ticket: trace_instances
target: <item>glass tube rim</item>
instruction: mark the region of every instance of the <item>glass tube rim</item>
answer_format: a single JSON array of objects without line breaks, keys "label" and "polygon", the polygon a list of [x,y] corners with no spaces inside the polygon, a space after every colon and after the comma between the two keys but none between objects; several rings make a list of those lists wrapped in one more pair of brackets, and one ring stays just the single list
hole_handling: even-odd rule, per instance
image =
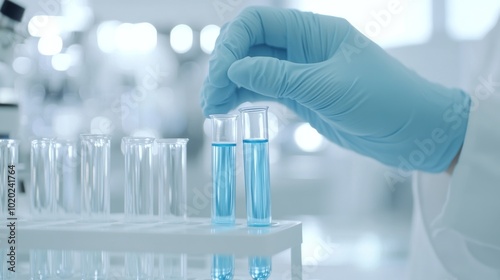
[{"label": "glass tube rim", "polygon": [[189,139],[190,138],[162,138],[158,139],[155,139],[156,143],[161,144],[184,144],[188,143]]},{"label": "glass tube rim", "polygon": [[104,140],[109,140],[111,139],[111,135],[107,134],[80,134],[80,139],[85,140],[93,139]]},{"label": "glass tube rim", "polygon": [[250,106],[246,107],[243,107],[239,109],[239,112],[242,113],[261,113],[259,112],[267,111],[269,108],[269,106]]},{"label": "glass tube rim", "polygon": [[41,144],[50,144],[54,143],[54,138],[40,138],[36,139],[33,139],[31,142],[32,145]]},{"label": "glass tube rim", "polygon": [[124,143],[125,144],[152,144],[155,142],[155,138],[153,137],[145,137],[139,136],[141,137],[131,136],[125,136],[127,137],[123,137],[122,140]]},{"label": "glass tube rim", "polygon": [[54,144],[59,145],[63,145],[65,146],[70,145],[76,145],[77,143],[77,141],[76,140],[66,139],[62,139],[56,138],[52,140]]},{"label": "glass tube rim", "polygon": [[19,140],[13,139],[0,139],[0,145],[6,145],[13,144],[17,145],[19,144]]},{"label": "glass tube rim", "polygon": [[212,114],[208,116],[213,120],[216,119],[237,119],[238,117],[238,115],[236,114]]}]

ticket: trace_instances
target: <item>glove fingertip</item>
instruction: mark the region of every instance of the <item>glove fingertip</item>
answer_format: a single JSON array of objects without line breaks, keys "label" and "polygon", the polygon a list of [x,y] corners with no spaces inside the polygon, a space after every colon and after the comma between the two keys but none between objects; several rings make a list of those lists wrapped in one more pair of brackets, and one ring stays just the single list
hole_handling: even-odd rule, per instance
[{"label": "glove fingertip", "polygon": [[245,58],[238,60],[231,64],[227,73],[229,79],[239,87],[243,87],[248,86],[247,84],[249,77],[250,73],[249,69],[248,64],[251,59],[250,57],[245,57]]}]

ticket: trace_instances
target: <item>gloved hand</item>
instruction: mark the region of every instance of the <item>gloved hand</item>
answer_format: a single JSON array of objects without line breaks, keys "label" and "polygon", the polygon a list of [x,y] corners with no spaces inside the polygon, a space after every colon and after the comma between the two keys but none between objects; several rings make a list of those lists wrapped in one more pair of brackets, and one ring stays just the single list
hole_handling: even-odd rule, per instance
[{"label": "gloved hand", "polygon": [[446,170],[460,149],[464,140],[470,103],[469,95],[460,90],[446,88],[428,81],[408,69],[359,32],[344,19],[290,10],[264,7],[246,8],[235,20],[222,28],[209,64],[209,73],[201,93],[201,104],[205,115],[226,112],[247,101],[274,100],[286,105],[330,140],[342,146],[391,166],[399,167],[406,171],[415,169],[433,172]]}]

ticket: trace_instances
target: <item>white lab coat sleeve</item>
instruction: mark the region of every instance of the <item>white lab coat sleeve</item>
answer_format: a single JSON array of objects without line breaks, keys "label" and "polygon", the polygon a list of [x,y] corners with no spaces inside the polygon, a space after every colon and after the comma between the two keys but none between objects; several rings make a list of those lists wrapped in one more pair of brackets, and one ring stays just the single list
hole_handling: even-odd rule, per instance
[{"label": "white lab coat sleeve", "polygon": [[431,234],[436,235],[442,230],[451,230],[466,240],[471,248],[477,246],[489,252],[491,256],[498,256],[499,258],[491,262],[486,260],[488,266],[496,266],[500,269],[500,241],[500,77],[499,73],[490,73],[478,78],[479,83],[471,94],[471,107],[466,135],[459,160],[452,177],[447,198],[441,213],[431,225]]},{"label": "white lab coat sleeve", "polygon": [[482,73],[472,78],[475,84],[468,90],[472,100],[467,129],[459,160],[453,175],[416,173],[414,179],[415,213],[415,225],[413,229],[410,274],[410,279],[445,280],[453,279],[464,280],[500,280],[500,146],[500,83],[500,21],[482,42],[483,64],[481,68]]}]

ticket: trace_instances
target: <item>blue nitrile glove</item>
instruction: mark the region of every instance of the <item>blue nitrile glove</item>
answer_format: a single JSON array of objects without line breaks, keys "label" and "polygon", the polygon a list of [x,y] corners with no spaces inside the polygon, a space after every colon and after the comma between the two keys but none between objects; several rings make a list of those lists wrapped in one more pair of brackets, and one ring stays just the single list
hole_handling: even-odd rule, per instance
[{"label": "blue nitrile glove", "polygon": [[222,28],[209,64],[209,73],[201,94],[204,115],[227,112],[245,101],[274,100],[286,105],[330,140],[342,146],[373,158],[385,164],[401,168],[406,171],[413,169],[435,172],[446,170],[460,149],[464,139],[468,118],[469,96],[461,90],[448,88],[429,82],[404,66],[359,32],[344,19],[291,10],[263,7],[246,8],[237,18]]}]

